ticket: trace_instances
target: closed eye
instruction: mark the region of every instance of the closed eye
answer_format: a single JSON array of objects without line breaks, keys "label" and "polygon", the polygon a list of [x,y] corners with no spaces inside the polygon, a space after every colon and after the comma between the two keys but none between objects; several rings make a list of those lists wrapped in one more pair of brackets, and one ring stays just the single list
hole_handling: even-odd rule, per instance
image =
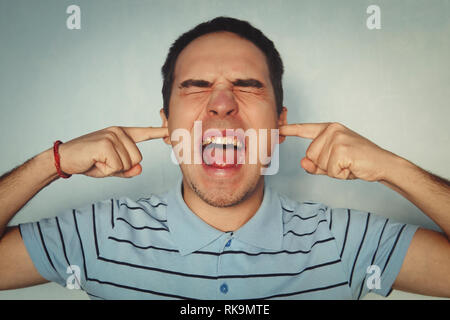
[{"label": "closed eye", "polygon": [[260,92],[260,90],[250,89],[235,89],[238,91],[244,93],[259,94]]},{"label": "closed eye", "polygon": [[195,91],[187,92],[184,94],[188,95],[197,94],[208,92],[207,90],[203,90],[199,91]]}]

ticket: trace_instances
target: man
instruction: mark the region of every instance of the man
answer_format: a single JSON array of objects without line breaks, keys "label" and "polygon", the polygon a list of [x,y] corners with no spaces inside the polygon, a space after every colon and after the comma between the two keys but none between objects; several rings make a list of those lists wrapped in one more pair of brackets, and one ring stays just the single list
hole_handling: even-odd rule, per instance
[{"label": "man", "polygon": [[[2,208],[0,219],[0,289],[11,289],[53,281],[65,286],[79,286],[93,298],[114,299],[128,298],[151,299],[183,298],[212,299],[284,298],[289,299],[358,299],[371,291],[387,296],[393,288],[427,295],[450,296],[450,196],[449,182],[428,173],[410,162],[383,149],[338,123],[287,124],[287,110],[282,104],[282,61],[272,42],[245,21],[220,17],[196,27],[178,38],[172,46],[162,69],[164,107],[161,111],[162,128],[109,127],[50,148],[4,176],[0,182],[0,201]],[[249,138],[234,132],[256,129],[257,139],[271,146],[292,135],[313,140],[300,164],[307,172],[342,179],[360,179],[382,183],[406,197],[439,225],[446,235],[407,224],[396,223],[374,214],[347,209],[330,208],[320,203],[299,203],[276,193],[264,184],[262,159],[250,164]],[[182,150],[188,160],[200,156],[201,162],[180,162],[183,179],[169,192],[136,201],[128,198],[108,199],[76,210],[71,209],[57,217],[7,228],[7,223],[36,193],[59,177],[81,174],[98,178],[112,176],[129,178],[140,174],[142,157],[136,143],[161,138],[173,147],[177,146],[173,133],[180,129],[193,133],[196,122],[201,124],[202,135],[189,141],[188,147]],[[260,130],[279,129],[280,141],[263,140]],[[232,155],[232,163],[225,162],[218,154],[224,150]],[[231,141],[220,137],[225,130]],[[244,158],[244,163],[238,163],[236,154]]]}]

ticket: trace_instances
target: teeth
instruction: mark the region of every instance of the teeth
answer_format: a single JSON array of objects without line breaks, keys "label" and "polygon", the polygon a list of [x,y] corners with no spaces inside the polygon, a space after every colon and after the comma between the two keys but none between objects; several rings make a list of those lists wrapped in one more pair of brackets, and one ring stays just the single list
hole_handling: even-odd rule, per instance
[{"label": "teeth", "polygon": [[210,136],[205,139],[204,139],[202,144],[203,146],[208,145],[212,143],[214,144],[218,144],[233,145],[239,148],[240,148],[244,145],[243,144],[237,137],[233,136],[219,137]]}]

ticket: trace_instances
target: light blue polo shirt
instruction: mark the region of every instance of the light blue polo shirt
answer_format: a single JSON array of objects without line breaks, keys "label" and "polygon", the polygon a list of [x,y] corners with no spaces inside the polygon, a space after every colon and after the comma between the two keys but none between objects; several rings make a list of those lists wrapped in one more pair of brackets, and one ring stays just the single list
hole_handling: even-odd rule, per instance
[{"label": "light blue polo shirt", "polygon": [[134,200],[124,197],[97,202],[79,209],[71,209],[56,217],[19,225],[24,242],[35,266],[42,276],[63,286],[78,284],[92,299],[359,299],[370,291],[386,296],[392,291],[392,285],[398,274],[410,243],[417,226],[394,222],[375,214],[342,208],[330,208],[323,204],[307,202],[300,203],[279,194],[266,185],[261,206],[252,218],[236,232],[222,232],[206,224],[189,209],[182,198],[180,180],[173,189],[161,195],[152,195],[144,199]]}]

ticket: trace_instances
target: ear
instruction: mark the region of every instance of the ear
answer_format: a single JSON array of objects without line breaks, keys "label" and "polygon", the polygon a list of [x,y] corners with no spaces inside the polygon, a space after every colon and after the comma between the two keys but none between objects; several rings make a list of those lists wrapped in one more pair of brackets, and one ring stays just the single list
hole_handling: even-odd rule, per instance
[{"label": "ear", "polygon": [[[160,127],[167,128],[168,128],[168,120],[164,112],[164,110],[162,107],[160,110],[160,115],[162,122],[162,126]],[[171,145],[170,135],[170,131],[168,136],[164,138],[163,139],[166,144]]]},{"label": "ear", "polygon": [[[287,125],[287,108],[283,106],[282,110],[279,116],[277,124],[278,124],[278,128],[279,127],[286,125]],[[280,144],[283,143],[286,137],[280,135],[279,138],[279,142]]]}]

